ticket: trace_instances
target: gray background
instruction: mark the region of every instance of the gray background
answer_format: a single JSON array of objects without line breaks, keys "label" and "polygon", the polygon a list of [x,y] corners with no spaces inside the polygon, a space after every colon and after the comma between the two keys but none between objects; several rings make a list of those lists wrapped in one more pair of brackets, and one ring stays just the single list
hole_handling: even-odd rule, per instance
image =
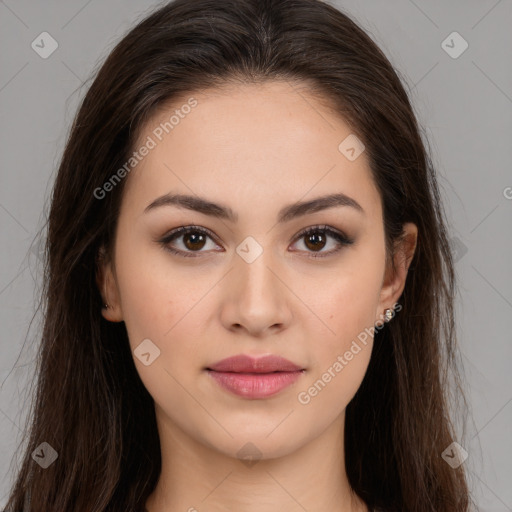
[{"label": "gray background", "polygon": [[[512,273],[511,269],[512,167],[512,0],[433,1],[407,0],[345,0],[332,3],[351,14],[383,49],[410,89],[415,109],[429,139],[456,250],[459,287],[457,324],[473,419],[468,425],[468,441],[464,446],[470,457],[465,461],[474,495],[481,511],[512,511],[512,449],[511,434],[512,412],[511,359]],[[88,83],[81,87],[97,63],[106,56],[116,41],[157,2],[128,0],[85,0],[36,2],[7,0],[0,2],[0,95],[2,162],[0,177],[0,318],[1,326],[0,365],[0,505],[4,505],[13,474],[12,463],[27,415],[28,385],[34,372],[35,347],[41,320],[39,315],[29,327],[42,281],[37,236],[42,227],[52,185],[70,123]],[[45,30],[59,43],[56,52],[43,60],[30,45]],[[446,52],[442,43],[456,30],[470,46],[455,59]],[[452,52],[462,48],[460,39],[444,43],[453,46]]]}]

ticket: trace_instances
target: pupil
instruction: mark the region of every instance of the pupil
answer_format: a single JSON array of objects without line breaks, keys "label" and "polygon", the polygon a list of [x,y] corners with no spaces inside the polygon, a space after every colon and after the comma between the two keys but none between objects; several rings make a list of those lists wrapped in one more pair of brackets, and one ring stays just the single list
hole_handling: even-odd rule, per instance
[{"label": "pupil", "polygon": [[[197,248],[196,244],[203,242],[203,246],[204,244],[204,236],[201,234],[194,233],[190,233],[185,236],[185,245],[190,249],[195,249],[202,248],[202,246]],[[187,243],[189,239],[193,239],[191,243]]]},{"label": "pupil", "polygon": [[[307,237],[306,245],[310,248],[314,249],[323,248],[324,244],[320,247],[314,242],[322,242],[322,238],[325,243],[325,241],[323,234],[317,235],[319,234],[312,234],[308,236]],[[310,245],[309,246],[311,240],[313,240],[313,243],[311,248]]]}]

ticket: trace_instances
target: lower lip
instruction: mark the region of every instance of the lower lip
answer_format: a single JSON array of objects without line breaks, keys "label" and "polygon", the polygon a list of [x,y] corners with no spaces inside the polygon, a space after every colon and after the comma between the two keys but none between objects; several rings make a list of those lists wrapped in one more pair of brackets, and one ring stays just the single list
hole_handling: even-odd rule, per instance
[{"label": "lower lip", "polygon": [[219,372],[208,370],[208,372],[215,381],[223,388],[239,396],[252,399],[265,398],[269,397],[278,393],[298,380],[303,373],[303,370],[288,372],[260,373],[262,374],[247,373]]}]

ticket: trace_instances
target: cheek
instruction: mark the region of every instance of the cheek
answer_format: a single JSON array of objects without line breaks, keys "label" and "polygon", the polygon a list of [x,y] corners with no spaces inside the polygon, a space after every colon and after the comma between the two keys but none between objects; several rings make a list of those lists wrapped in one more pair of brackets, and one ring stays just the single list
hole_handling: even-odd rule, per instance
[{"label": "cheek", "polygon": [[361,331],[374,325],[376,308],[378,304],[383,270],[383,265],[375,259],[366,259],[358,257],[359,263],[352,265],[348,262],[338,270],[316,282],[316,286],[312,287],[313,283],[303,282],[302,293],[304,300],[316,315],[311,315],[310,327],[314,326],[313,322],[320,326],[325,339],[324,347],[328,347],[330,352],[333,348],[340,349]]},{"label": "cheek", "polygon": [[120,267],[118,274],[120,289],[122,311],[132,349],[144,338],[159,340],[165,331],[171,328],[171,325],[165,325],[165,319],[161,314],[166,310],[172,310],[177,297],[173,297],[172,288],[165,286],[165,276],[161,275],[160,270],[139,264],[136,257],[125,259]]},{"label": "cheek", "polygon": [[318,328],[318,318],[311,319],[308,328],[312,366],[297,395],[297,402],[304,407],[303,412],[311,417],[323,418],[324,423],[332,421],[344,410],[359,388],[367,370],[373,346],[375,299],[377,292],[372,279],[358,279],[350,278],[336,283],[326,290],[328,299],[317,305],[319,311],[323,312],[322,318],[329,328]]},{"label": "cheek", "polygon": [[[328,407],[334,406],[339,413],[352,398],[362,381],[370,359],[373,342],[375,312],[378,302],[383,266],[379,258],[358,255],[358,262],[352,266],[353,270],[347,271],[340,270],[330,279],[323,280],[322,291],[305,287],[302,292],[308,294],[304,301],[316,313],[304,316],[310,344],[310,352],[313,364],[307,383],[307,387],[313,386],[309,393],[307,388],[300,389],[308,394],[301,404],[310,400]],[[374,255],[380,252],[376,249]]]},{"label": "cheek", "polygon": [[163,249],[156,248],[145,242],[139,242],[127,234],[119,238],[118,251],[116,264],[118,283],[123,316],[132,344],[140,338],[152,337],[163,341],[171,333],[174,325],[192,309],[200,296],[200,283],[184,276],[173,267],[171,260],[171,255],[167,255]]},{"label": "cheek", "polygon": [[[133,359],[142,382],[157,404],[178,404],[183,412],[188,407],[193,407],[193,402],[187,401],[183,392],[184,374],[188,377],[199,368],[200,342],[204,337],[199,336],[196,331],[199,327],[200,318],[204,318],[200,300],[205,291],[201,285],[204,281],[200,278],[192,279],[175,270],[166,258],[167,254],[159,255],[153,251],[140,249],[136,251],[132,251],[128,257],[119,257],[117,272],[123,317],[125,323]],[[140,356],[149,352],[149,361]]]},{"label": "cheek", "polygon": [[[324,425],[329,424],[343,412],[354,396],[359,388],[367,370],[371,354],[372,344],[371,340],[364,344],[357,341],[348,345],[347,351],[335,351],[323,360],[313,367],[308,378],[304,382],[303,386],[298,390],[296,399],[302,413]],[[350,354],[350,361],[346,358]]]}]

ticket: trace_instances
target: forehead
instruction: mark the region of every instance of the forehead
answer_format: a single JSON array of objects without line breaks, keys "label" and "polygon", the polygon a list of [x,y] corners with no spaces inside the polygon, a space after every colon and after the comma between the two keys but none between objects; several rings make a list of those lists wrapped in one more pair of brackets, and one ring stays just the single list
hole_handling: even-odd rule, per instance
[{"label": "forehead", "polygon": [[321,102],[304,87],[284,81],[259,84],[232,85],[183,95],[162,106],[142,127],[135,150],[151,139],[153,147],[130,174],[126,194],[135,194],[139,200],[148,203],[156,195],[179,189],[185,193],[225,199],[228,195],[236,203],[237,197],[264,201],[267,206],[270,197],[286,202],[338,191],[357,197],[358,202],[366,204],[368,209],[375,209],[380,200],[372,178],[367,157],[364,151],[356,159],[350,160],[342,150],[354,135],[349,125],[325,102]]}]

